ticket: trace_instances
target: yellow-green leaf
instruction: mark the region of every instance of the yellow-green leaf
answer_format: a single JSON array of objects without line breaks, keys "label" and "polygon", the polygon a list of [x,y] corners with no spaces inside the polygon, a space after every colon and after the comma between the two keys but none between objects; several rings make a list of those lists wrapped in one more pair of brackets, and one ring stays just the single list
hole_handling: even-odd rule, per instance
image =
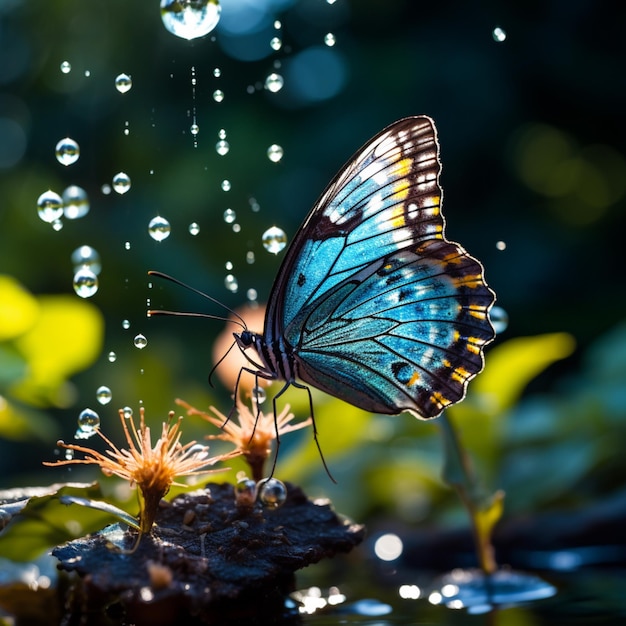
[{"label": "yellow-green leaf", "polygon": [[12,277],[5,275],[0,275],[0,341],[10,340],[22,334],[32,327],[37,317],[39,307],[35,298],[27,291]]}]

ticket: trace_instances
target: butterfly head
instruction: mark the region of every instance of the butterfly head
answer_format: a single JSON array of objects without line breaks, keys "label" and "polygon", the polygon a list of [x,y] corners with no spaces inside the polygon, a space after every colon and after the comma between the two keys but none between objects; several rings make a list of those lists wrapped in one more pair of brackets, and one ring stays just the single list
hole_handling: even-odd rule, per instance
[{"label": "butterfly head", "polygon": [[[245,328],[241,333],[233,333],[234,338],[237,345],[248,361],[256,368],[270,377],[275,378],[272,369],[268,366],[266,358],[264,358],[264,340],[263,336]],[[251,347],[258,358],[258,362],[254,357],[256,355],[250,356],[249,351]]]}]

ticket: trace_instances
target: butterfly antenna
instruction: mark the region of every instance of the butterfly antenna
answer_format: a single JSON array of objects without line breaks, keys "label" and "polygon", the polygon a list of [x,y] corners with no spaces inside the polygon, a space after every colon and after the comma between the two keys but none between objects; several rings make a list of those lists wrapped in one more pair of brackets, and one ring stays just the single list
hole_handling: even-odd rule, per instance
[{"label": "butterfly antenna", "polygon": [[[207,317],[224,321],[229,321],[240,325],[245,330],[247,327],[245,322],[239,314],[223,303],[202,291],[167,274],[158,271],[150,270],[147,275],[158,277],[169,281],[193,292],[203,297],[227,310],[232,315],[238,319],[234,320],[227,318],[198,314],[191,314],[183,313],[177,315],[189,316]],[[152,311],[148,314],[161,314],[176,315],[178,313],[166,312]]]},{"label": "butterfly antenna", "polygon": [[[223,355],[215,364],[211,370],[208,377],[208,381],[211,387],[215,388],[212,380],[213,375],[218,367],[225,359],[236,344],[234,340],[233,342],[226,352]],[[229,416],[230,418],[230,413]]]}]

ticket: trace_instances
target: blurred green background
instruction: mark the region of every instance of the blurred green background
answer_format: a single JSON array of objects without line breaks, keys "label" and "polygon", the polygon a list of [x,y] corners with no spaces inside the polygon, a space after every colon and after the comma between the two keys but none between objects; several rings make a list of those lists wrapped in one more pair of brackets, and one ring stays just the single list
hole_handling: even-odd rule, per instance
[{"label": "blurred green background", "polygon": [[[265,301],[281,259],[263,249],[261,234],[276,223],[292,238],[301,220],[340,166],[367,139],[402,115],[427,114],[436,120],[441,144],[448,236],[483,262],[488,280],[511,321],[487,354],[488,368],[465,403],[451,411],[488,487],[506,489],[508,513],[581,506],[622,490],[626,436],[626,337],[622,247],[626,185],[623,23],[626,9],[589,0],[475,4],[457,1],[437,4],[409,1],[223,0],[221,21],[210,36],[188,42],[164,30],[157,1],[65,0],[49,3],[3,0],[0,8],[0,274],[13,277],[2,284],[4,330],[0,328],[0,488],[97,476],[97,472],[43,468],[40,461],[54,459],[56,439],[72,440],[78,414],[87,406],[99,412],[104,432],[121,442],[117,408],[145,404],[148,419],[158,425],[179,396],[201,408],[213,402],[226,413],[232,389],[208,386],[213,341],[224,325],[214,320],[145,317],[147,307],[222,313],[215,305],[171,284],[147,279],[149,268],[170,273],[233,307],[246,303],[251,288]],[[277,476],[302,482],[310,493],[331,495],[338,509],[365,521],[373,515],[392,515],[412,523],[456,519],[459,505],[440,480],[441,446],[436,427],[410,418],[370,416],[316,392],[314,397],[321,442],[338,485],[327,479],[306,431],[285,438]],[[37,197],[49,188],[60,194],[70,184],[86,189],[91,211],[56,231],[37,217]],[[85,301],[73,293],[71,253],[82,244],[95,247],[103,263],[97,294]],[[56,162],[55,143],[68,135],[80,144],[80,160],[68,167]],[[160,243],[148,236],[148,222],[158,214],[171,222],[171,235]],[[120,170],[133,182],[127,194],[102,192]],[[284,76],[284,87],[274,94],[263,85],[273,71]],[[304,393],[288,395],[302,419],[309,413]],[[185,434],[201,439],[207,428],[190,417]],[[133,87],[124,95],[115,89],[115,77],[130,74]],[[272,143],[284,148],[283,160],[274,164],[266,155]],[[113,402],[101,407],[95,389],[110,386]],[[215,149],[223,128],[231,150],[222,156]],[[142,351],[132,345],[139,332],[149,341]],[[224,285],[228,273],[238,280],[236,294]],[[226,208],[236,212],[235,224],[223,220]],[[195,237],[187,230],[193,221],[201,228]],[[281,49],[271,48],[272,37],[281,37]]]}]

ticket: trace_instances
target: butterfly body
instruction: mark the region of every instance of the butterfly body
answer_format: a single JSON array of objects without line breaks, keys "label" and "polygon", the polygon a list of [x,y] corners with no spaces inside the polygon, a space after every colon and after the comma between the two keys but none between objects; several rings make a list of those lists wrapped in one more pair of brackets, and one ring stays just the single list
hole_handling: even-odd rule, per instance
[{"label": "butterfly body", "polygon": [[[353,156],[327,188],[308,215],[287,252],[270,295],[263,335],[246,331],[234,335],[239,346],[262,377],[297,385],[299,380],[374,413],[397,414],[407,410],[422,418],[436,417],[446,406],[463,399],[468,381],[484,367],[482,349],[495,335],[488,316],[495,297],[484,281],[482,265],[457,244],[446,240],[441,204],[439,148],[433,120],[420,116],[402,119],[382,131]],[[257,353],[253,358],[247,354],[250,349]]]}]

